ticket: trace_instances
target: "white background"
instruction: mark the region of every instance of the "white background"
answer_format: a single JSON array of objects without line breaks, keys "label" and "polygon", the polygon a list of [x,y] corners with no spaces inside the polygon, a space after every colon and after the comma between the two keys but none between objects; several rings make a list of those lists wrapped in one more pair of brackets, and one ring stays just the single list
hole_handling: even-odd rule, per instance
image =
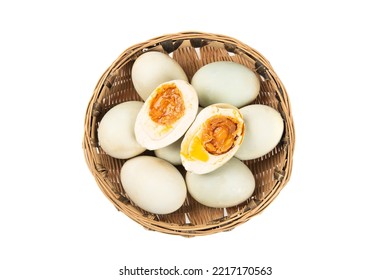
[{"label": "white background", "polygon": [[[0,68],[1,90],[0,126],[1,170],[0,221],[0,279],[139,279],[135,277],[119,276],[119,269],[125,266],[199,268],[212,270],[212,266],[273,266],[273,275],[263,279],[390,279],[389,204],[389,74],[390,55],[389,30],[390,23],[386,1],[224,1],[43,1],[2,1],[0,5]],[[84,160],[82,142],[85,110],[94,88],[101,75],[127,47],[160,35],[184,31],[199,31],[224,34],[244,42],[261,52],[270,62],[287,89],[291,102],[296,129],[296,145],[292,178],[274,202],[261,214],[230,232],[190,239],[148,231],[117,211],[99,190]],[[226,279],[258,279],[253,276],[235,276]],[[211,279],[218,276],[190,278]]]}]

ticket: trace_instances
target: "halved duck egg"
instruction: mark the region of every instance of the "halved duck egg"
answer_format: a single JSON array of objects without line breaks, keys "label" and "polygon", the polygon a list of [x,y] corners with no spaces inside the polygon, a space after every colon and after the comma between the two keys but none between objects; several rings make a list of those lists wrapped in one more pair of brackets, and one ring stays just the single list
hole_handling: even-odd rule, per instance
[{"label": "halved duck egg", "polygon": [[233,157],[243,141],[245,129],[243,117],[238,108],[228,104],[220,103],[208,106],[200,112],[191,126],[186,133],[182,142],[180,154],[183,165],[187,171],[199,174],[205,174],[217,169]]},{"label": "halved duck egg", "polygon": [[155,150],[166,146],[176,141],[183,135],[194,120],[196,116],[198,108],[198,97],[194,88],[187,82],[183,80],[173,80],[161,84],[152,92],[145,102],[137,116],[134,129],[137,142],[142,146],[149,150]]}]

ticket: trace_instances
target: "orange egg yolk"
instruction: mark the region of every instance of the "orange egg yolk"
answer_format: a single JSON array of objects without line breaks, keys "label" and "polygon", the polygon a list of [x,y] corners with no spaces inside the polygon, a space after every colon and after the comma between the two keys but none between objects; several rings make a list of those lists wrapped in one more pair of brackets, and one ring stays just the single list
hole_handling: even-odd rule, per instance
[{"label": "orange egg yolk", "polygon": [[171,125],[183,116],[185,111],[185,107],[183,97],[181,92],[174,83],[169,84],[165,84],[160,87],[156,89],[157,92],[154,97],[150,102],[149,113],[150,118],[155,122],[162,125]]},{"label": "orange egg yolk", "polygon": [[193,138],[187,152],[181,153],[189,160],[198,160],[206,163],[209,159],[209,154],[216,155],[220,155],[226,153],[234,147],[236,139],[243,133],[243,127],[236,122],[235,119],[226,116],[218,115],[210,118],[204,123],[201,132]]},{"label": "orange egg yolk", "polygon": [[224,116],[215,116],[207,120],[202,131],[201,139],[203,146],[210,154],[217,155],[223,154],[227,152],[234,147],[234,143],[239,135],[238,126],[235,120],[231,118]]}]

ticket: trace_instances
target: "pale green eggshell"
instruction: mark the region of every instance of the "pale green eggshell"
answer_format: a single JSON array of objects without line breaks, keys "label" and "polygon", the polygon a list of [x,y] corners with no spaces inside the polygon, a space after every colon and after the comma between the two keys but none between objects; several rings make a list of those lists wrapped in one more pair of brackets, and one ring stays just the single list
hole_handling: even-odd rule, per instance
[{"label": "pale green eggshell", "polygon": [[104,151],[110,156],[121,159],[127,159],[140,154],[145,151],[145,148],[140,145],[136,140],[134,129],[135,122],[139,111],[143,105],[143,102],[135,101],[128,101],[117,105],[110,109],[103,117],[98,127],[98,136],[99,144]]},{"label": "pale green eggshell", "polygon": [[166,160],[172,164],[177,165],[182,164],[180,154],[181,143],[184,137],[184,136],[180,138],[180,139],[173,143],[165,147],[158,149],[154,151],[156,156],[165,160]]},{"label": "pale green eggshell", "polygon": [[250,69],[243,65],[234,62],[224,61],[220,61],[207,64],[199,69],[194,75],[191,82],[198,94],[199,98],[199,104],[204,107],[217,103],[227,103],[239,108],[251,102],[256,98],[260,91],[260,82],[256,75]]},{"label": "pale green eggshell", "polygon": [[238,159],[233,157],[221,167],[211,173],[203,174],[197,174],[189,172],[186,173],[186,180],[188,191],[195,200],[204,205],[216,208],[231,207],[240,204],[250,197],[254,191],[255,187],[255,179],[250,169],[242,162]]},{"label": "pale green eggshell", "polygon": [[240,147],[234,156],[242,160],[249,160],[261,157],[268,153],[277,146],[284,132],[284,123],[280,113],[271,107],[266,105],[256,104],[250,105],[241,108],[240,111],[244,117],[245,127],[245,135]]},{"label": "pale green eggshell", "polygon": [[157,86],[165,82],[172,80],[183,80],[188,82],[188,79],[183,69],[174,59],[167,55],[167,54],[155,51],[151,51],[143,54],[137,58],[132,67],[132,78],[133,84],[137,92],[144,101],[145,101]]},{"label": "pale green eggshell", "polygon": [[124,190],[132,201],[141,208],[149,212],[157,214],[166,214],[171,213],[179,209],[184,202],[187,194],[186,185],[182,175],[173,165],[162,159],[150,156],[138,156],[125,162],[121,169],[120,177]]}]

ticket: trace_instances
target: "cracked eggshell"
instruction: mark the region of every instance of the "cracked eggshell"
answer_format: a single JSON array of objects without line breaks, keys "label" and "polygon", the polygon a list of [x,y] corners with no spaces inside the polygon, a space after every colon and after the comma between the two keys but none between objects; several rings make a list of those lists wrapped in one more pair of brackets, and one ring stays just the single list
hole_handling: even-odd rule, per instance
[{"label": "cracked eggshell", "polygon": [[155,150],[170,145],[182,137],[197,115],[198,107],[198,97],[193,87],[187,82],[180,80],[173,80],[159,85],[148,98],[139,112],[136,120],[134,129],[137,141],[142,146],[149,150]]},{"label": "cracked eggshell", "polygon": [[255,104],[246,106],[240,109],[245,121],[246,129],[245,139],[236,153],[235,156],[242,160],[249,160],[261,157],[273,150],[277,145],[279,143],[284,131],[284,122],[279,112],[267,105]]},{"label": "cracked eggshell", "polygon": [[131,71],[133,84],[135,89],[142,99],[145,101],[157,86],[162,83],[172,80],[183,80],[188,82],[188,79],[184,71],[180,65],[172,58],[167,54],[155,51],[151,51],[143,54],[136,59],[132,67]]},{"label": "cracked eggshell", "polygon": [[181,174],[173,165],[162,159],[150,156],[138,156],[125,162],[121,169],[120,178],[123,188],[130,199],[139,207],[149,212],[157,214],[168,214],[173,212],[180,208],[184,202],[187,194],[185,180]]},{"label": "cracked eggshell", "polygon": [[255,179],[250,169],[246,165],[236,158],[232,157],[225,165],[210,173],[201,175],[190,172],[186,172],[186,180],[188,191],[195,200],[204,205],[217,208],[230,207],[237,205],[243,202],[253,194],[255,187]]},{"label": "cracked eggshell", "polygon": [[134,101],[129,101],[117,105],[110,109],[103,117],[97,129],[99,145],[109,155],[115,158],[123,159],[127,159],[138,155],[145,151],[145,148],[140,145],[136,140],[134,132],[134,127],[136,118],[144,102]]},{"label": "cracked eggshell", "polygon": [[200,174],[208,173],[220,167],[232,157],[238,149],[243,140],[245,131],[244,121],[240,112],[237,108],[229,104],[214,104],[205,108],[200,112],[191,126],[186,133],[182,142],[180,154],[183,166],[188,171]]}]

